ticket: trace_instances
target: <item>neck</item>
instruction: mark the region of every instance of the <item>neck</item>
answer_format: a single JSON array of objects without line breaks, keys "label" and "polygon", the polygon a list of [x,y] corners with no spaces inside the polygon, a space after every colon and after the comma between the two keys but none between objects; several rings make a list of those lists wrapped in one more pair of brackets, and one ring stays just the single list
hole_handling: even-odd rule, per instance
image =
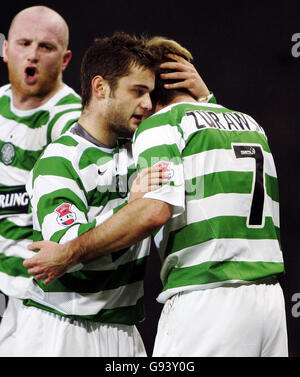
[{"label": "neck", "polygon": [[107,126],[105,120],[102,116],[93,111],[86,109],[85,108],[78,122],[87,132],[97,140],[108,147],[112,147],[116,146],[117,142],[117,135],[111,132]]},{"label": "neck", "polygon": [[12,86],[12,98],[14,107],[20,110],[31,110],[39,107],[43,105],[60,90],[64,86],[63,82],[61,82],[45,95],[35,95],[25,94],[21,93]]},{"label": "neck", "polygon": [[174,97],[167,105],[162,105],[158,103],[155,108],[155,112],[159,111],[160,110],[167,106],[171,105],[172,104],[183,102],[192,102],[197,103],[197,99],[196,101],[191,95],[183,93],[184,94],[179,94],[175,96]]}]

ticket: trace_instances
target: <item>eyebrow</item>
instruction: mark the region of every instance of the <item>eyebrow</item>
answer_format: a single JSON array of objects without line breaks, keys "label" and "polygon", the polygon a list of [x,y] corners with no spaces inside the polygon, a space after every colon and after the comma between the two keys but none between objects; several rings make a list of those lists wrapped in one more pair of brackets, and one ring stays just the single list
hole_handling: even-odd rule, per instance
[{"label": "eyebrow", "polygon": [[[43,40],[38,42],[38,45],[49,45],[53,47],[55,47],[55,44],[52,44],[54,43],[46,40]],[[30,38],[25,38],[27,37],[23,38],[16,39],[17,42],[31,42],[34,40]]]},{"label": "eyebrow", "polygon": [[135,84],[134,83],[133,88],[140,89],[142,89],[150,91],[153,89],[151,89],[146,85],[139,84]]}]

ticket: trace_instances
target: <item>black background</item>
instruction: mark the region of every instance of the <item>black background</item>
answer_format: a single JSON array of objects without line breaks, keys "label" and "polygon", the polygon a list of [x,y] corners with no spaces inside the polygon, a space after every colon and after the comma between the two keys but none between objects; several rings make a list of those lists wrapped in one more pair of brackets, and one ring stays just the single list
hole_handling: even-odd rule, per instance
[{"label": "black background", "polygon": [[[80,93],[79,74],[80,64],[83,53],[94,37],[108,35],[117,30],[135,34],[162,35],[176,40],[191,51],[195,59],[195,65],[210,89],[214,92],[219,103],[229,108],[248,113],[265,129],[275,160],[279,178],[281,207],[281,234],[286,270],[286,274],[281,281],[285,296],[289,339],[290,356],[300,356],[300,311],[295,305],[292,313],[294,295],[300,292],[300,259],[298,241],[299,217],[299,142],[300,58],[292,57],[292,36],[296,33],[300,33],[300,1],[270,1],[184,1],[154,0],[150,1],[134,0],[123,1],[117,0],[81,1],[24,1],[10,0],[0,4],[0,32],[7,36],[9,25],[14,15],[25,7],[42,4],[55,9],[66,19],[70,29],[70,47],[73,52],[73,58],[64,75],[64,81]],[[146,291],[147,319],[139,327],[149,354],[151,353],[161,306],[154,300],[160,288],[159,275],[159,262],[156,254],[152,253],[146,279]],[[0,61],[0,85],[7,84],[7,72],[6,65]]]}]

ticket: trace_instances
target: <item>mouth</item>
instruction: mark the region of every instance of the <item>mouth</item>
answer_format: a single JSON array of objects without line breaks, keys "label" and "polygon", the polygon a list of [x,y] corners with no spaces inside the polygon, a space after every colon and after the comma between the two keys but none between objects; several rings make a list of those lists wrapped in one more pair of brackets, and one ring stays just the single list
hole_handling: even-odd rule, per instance
[{"label": "mouth", "polygon": [[38,72],[37,68],[33,66],[28,66],[30,67],[26,67],[25,72],[25,79],[26,83],[31,84],[32,84],[36,83],[38,76]]},{"label": "mouth", "polygon": [[135,114],[131,117],[135,120],[135,122],[139,124],[144,120],[144,116],[139,114]]}]

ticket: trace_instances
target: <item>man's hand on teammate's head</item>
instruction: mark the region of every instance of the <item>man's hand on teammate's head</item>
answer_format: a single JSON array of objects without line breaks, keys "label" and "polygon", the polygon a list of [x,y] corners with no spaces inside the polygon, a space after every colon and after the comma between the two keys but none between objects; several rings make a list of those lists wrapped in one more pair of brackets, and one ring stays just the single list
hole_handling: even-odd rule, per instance
[{"label": "man's hand on teammate's head", "polygon": [[[169,54],[166,56],[176,61],[174,62],[168,62],[162,63],[160,67],[163,69],[169,69],[177,71],[173,72],[161,74],[161,79],[166,80],[165,89],[173,89],[186,88],[197,101],[200,98],[207,97],[210,93],[206,85],[194,66],[194,65],[183,58],[177,55],[173,54]],[[168,84],[167,82],[168,79],[182,80],[176,83]]]}]

